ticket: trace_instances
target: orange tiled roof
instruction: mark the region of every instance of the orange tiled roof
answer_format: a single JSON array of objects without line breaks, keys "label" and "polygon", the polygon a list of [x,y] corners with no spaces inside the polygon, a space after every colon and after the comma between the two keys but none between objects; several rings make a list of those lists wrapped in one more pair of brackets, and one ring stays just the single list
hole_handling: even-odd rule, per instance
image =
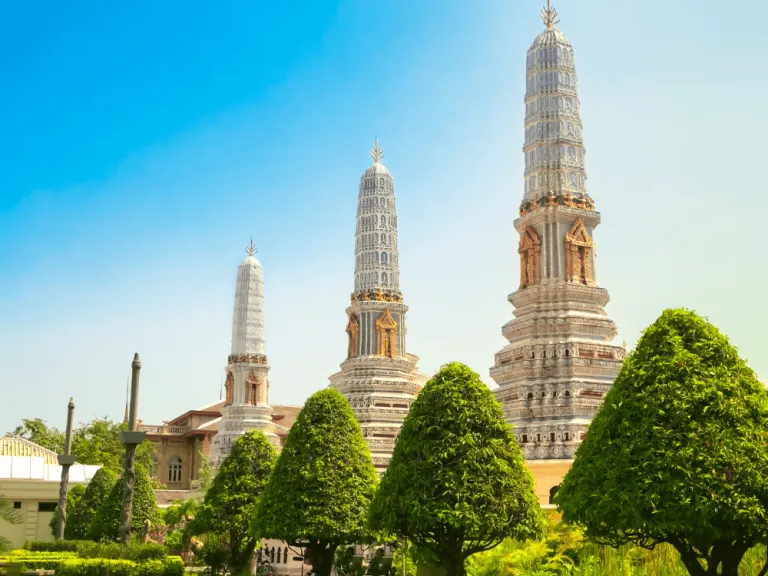
[{"label": "orange tiled roof", "polygon": [[2,437],[0,440],[0,456],[30,456],[43,457],[46,463],[53,464],[57,464],[57,454],[54,452],[25,439],[16,437]]}]

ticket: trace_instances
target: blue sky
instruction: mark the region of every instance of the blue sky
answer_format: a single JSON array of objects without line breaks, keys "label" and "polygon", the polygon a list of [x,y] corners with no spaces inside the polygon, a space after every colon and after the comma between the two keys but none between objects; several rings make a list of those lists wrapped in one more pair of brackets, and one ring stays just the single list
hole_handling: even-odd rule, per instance
[{"label": "blue sky", "polygon": [[[351,290],[357,185],[375,135],[380,139],[397,186],[403,291],[410,308],[408,346],[429,373],[451,359],[466,362],[484,377],[504,342],[499,329],[512,315],[506,296],[519,284],[514,220],[522,193],[524,54],[541,27],[538,2],[517,0],[323,1],[137,2],[128,4],[29,2],[0,7],[0,348],[0,432],[13,428],[21,417],[40,416],[62,427],[68,398],[75,396],[79,421],[98,415],[122,417],[125,385],[134,351],[144,359],[140,415],[153,423],[217,399],[229,348],[235,274],[251,236],[264,266],[272,403],[298,404],[324,385],[346,355],[344,310]],[[760,111],[768,85],[765,44],[758,24],[768,16],[763,2],[562,0],[560,26],[576,50],[591,193],[604,219],[596,234],[598,279],[613,297],[607,309],[630,346],[666,306],[686,306],[706,315],[726,333],[762,378],[768,379],[766,283],[768,272],[763,223],[768,204],[762,169],[768,120]]]}]

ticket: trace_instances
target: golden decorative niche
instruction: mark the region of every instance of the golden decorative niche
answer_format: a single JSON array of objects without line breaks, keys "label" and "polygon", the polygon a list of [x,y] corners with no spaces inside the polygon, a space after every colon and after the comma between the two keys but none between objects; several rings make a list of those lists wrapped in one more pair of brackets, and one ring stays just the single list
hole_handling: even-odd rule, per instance
[{"label": "golden decorative niche", "polygon": [[534,228],[528,226],[521,235],[519,245],[520,263],[521,267],[520,274],[520,288],[525,288],[539,282],[541,277],[541,243],[539,235]]},{"label": "golden decorative niche", "polygon": [[245,403],[255,405],[259,404],[260,396],[261,379],[260,379],[255,370],[252,370],[246,380],[246,398]]},{"label": "golden decorative niche", "polygon": [[587,285],[592,285],[594,281],[592,267],[593,241],[588,232],[584,223],[583,219],[579,218],[574,224],[566,236],[565,243],[566,277],[568,281],[581,283]]},{"label": "golden decorative niche", "polygon": [[396,341],[397,329],[397,323],[392,316],[388,307],[376,322],[377,340],[377,355],[389,357],[393,357],[397,355]]},{"label": "golden decorative niche", "polygon": [[234,377],[232,372],[228,372],[225,383],[225,406],[229,406],[233,403],[234,395]]},{"label": "golden decorative niche", "polygon": [[360,327],[358,319],[354,313],[350,313],[346,330],[349,339],[348,346],[348,354],[347,359],[353,358],[359,356],[360,334]]}]

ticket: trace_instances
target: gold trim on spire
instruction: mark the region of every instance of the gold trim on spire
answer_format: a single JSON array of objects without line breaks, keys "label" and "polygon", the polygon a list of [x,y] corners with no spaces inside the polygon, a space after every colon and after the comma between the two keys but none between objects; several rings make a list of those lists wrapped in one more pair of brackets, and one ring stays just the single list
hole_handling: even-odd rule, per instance
[{"label": "gold trim on spire", "polygon": [[250,244],[247,246],[246,251],[249,257],[254,257],[254,256],[258,251],[258,250],[253,243],[252,238],[251,239]]},{"label": "gold trim on spire", "polygon": [[552,29],[555,25],[559,23],[559,16],[556,9],[551,6],[551,0],[547,0],[547,5],[546,9],[542,8],[541,17],[548,30],[549,29]]},{"label": "gold trim on spire", "polygon": [[369,154],[375,163],[379,163],[384,156],[383,151],[379,145],[377,137],[375,139],[374,147],[370,150]]}]

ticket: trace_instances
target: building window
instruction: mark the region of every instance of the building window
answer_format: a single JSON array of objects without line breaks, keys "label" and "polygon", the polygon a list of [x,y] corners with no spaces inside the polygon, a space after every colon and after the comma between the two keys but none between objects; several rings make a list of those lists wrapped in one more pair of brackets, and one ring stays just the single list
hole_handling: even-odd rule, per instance
[{"label": "building window", "polygon": [[549,492],[549,504],[551,505],[555,503],[554,500],[555,496],[559,489],[560,485],[559,485],[552,487]]},{"label": "building window", "polygon": [[522,437],[522,443],[527,443],[528,441],[528,436],[527,434],[523,434]]},{"label": "building window", "polygon": [[38,507],[38,511],[41,512],[54,512],[56,508],[57,504],[56,502],[39,502]]},{"label": "building window", "polygon": [[13,506],[13,508],[18,510],[21,509],[21,502],[19,501],[14,501]]},{"label": "building window", "polygon": [[173,456],[171,459],[169,464],[168,481],[176,483],[181,482],[182,474],[182,463],[181,459],[177,456]]}]

